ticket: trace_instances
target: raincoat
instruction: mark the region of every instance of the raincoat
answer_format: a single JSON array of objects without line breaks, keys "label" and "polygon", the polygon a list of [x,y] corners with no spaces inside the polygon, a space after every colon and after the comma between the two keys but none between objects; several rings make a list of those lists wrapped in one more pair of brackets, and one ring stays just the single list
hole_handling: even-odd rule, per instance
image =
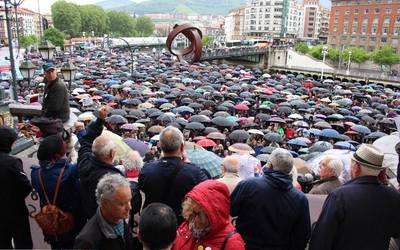
[{"label": "raincoat", "polygon": [[[236,228],[230,223],[229,208],[230,204],[229,197],[229,191],[226,185],[214,180],[208,180],[198,185],[190,192],[186,195],[197,203],[207,215],[211,229],[210,233],[203,239],[199,240],[193,238],[189,229],[189,223],[185,220],[178,229],[178,235],[172,250],[194,250],[201,249],[201,245],[205,249],[209,248],[213,250],[220,250],[225,239]],[[227,241],[224,249],[228,250],[238,250],[245,249],[243,240],[239,233],[234,233]]]}]

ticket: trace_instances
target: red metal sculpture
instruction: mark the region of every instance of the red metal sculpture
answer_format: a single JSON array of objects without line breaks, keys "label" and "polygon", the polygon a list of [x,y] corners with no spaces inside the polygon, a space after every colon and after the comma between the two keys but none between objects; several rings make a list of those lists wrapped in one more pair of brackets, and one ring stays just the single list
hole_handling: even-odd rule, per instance
[{"label": "red metal sculpture", "polygon": [[[202,52],[202,33],[199,29],[195,27],[190,24],[183,24],[181,25],[175,25],[173,30],[169,34],[166,43],[167,47],[171,53],[171,54],[176,55],[180,62],[184,56],[191,56],[190,62],[193,63],[197,62],[200,60]],[[179,34],[183,34],[190,42],[190,46],[185,48],[179,49],[173,49],[172,46],[173,41]]]}]

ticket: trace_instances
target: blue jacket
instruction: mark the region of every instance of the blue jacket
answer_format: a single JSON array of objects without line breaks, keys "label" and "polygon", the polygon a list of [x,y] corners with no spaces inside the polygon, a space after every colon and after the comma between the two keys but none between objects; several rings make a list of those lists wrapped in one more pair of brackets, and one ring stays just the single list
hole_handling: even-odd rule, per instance
[{"label": "blue jacket", "polygon": [[[59,176],[62,168],[65,166],[64,174],[63,174],[60,185],[56,205],[58,207],[63,211],[72,213],[75,220],[75,226],[72,231],[61,236],[57,241],[66,241],[73,240],[75,236],[79,233],[84,224],[81,201],[79,193],[79,188],[80,188],[77,169],[76,165],[68,163],[67,159],[60,159],[54,163],[47,165],[42,164],[42,166],[32,166],[31,177],[32,185],[39,195],[40,199],[40,206],[42,207],[47,204],[44,193],[39,181],[39,169],[42,168],[43,184],[50,202],[53,202],[53,198],[56,185]],[[44,236],[49,240],[56,240],[51,236]]]},{"label": "blue jacket", "polygon": [[171,187],[171,191],[169,197],[163,197],[164,193],[167,188],[167,180],[177,165],[182,160],[177,157],[165,157],[157,161],[150,162],[145,164],[140,173],[138,181],[140,190],[145,193],[145,200],[144,207],[154,202],[161,202],[167,204],[174,210],[179,222],[182,222],[181,211],[181,204],[185,195],[195,186],[208,178],[201,169],[191,164],[181,163],[182,167],[176,176],[174,183]]},{"label": "blue jacket", "polygon": [[328,250],[338,249],[342,250],[353,249],[374,250],[389,249],[389,243],[391,237],[395,238],[400,237],[400,194],[392,188],[380,184],[376,176],[363,176],[352,180],[331,192],[328,196],[324,204],[323,209],[313,232],[310,244],[310,250],[317,250],[321,249]]},{"label": "blue jacket", "polygon": [[263,168],[264,176],[253,178],[240,182],[231,195],[231,216],[238,216],[236,224],[237,230],[242,236],[245,241],[247,250],[252,249],[264,249],[285,250],[300,249],[304,250],[310,236],[310,222],[308,201],[305,195],[293,187],[291,176],[281,172]]}]

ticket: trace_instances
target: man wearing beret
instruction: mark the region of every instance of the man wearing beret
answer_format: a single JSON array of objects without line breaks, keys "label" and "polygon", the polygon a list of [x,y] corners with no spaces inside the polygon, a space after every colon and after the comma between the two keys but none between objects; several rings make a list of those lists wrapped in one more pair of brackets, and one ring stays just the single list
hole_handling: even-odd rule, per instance
[{"label": "man wearing beret", "polygon": [[379,149],[369,144],[362,144],[354,154],[351,161],[351,174],[352,180],[331,192],[326,199],[323,209],[311,237],[309,250],[352,249],[374,250],[383,249],[389,249],[389,245],[391,238],[398,238],[400,235],[400,195],[394,188],[381,184],[378,179],[379,173],[384,169],[382,166],[384,155]]},{"label": "man wearing beret", "polygon": [[45,86],[43,102],[42,110],[43,112],[43,116],[54,119],[61,119],[63,123],[69,120],[70,111],[69,102],[68,91],[62,79],[57,76],[57,71],[52,63],[46,63],[43,67],[45,78]]}]

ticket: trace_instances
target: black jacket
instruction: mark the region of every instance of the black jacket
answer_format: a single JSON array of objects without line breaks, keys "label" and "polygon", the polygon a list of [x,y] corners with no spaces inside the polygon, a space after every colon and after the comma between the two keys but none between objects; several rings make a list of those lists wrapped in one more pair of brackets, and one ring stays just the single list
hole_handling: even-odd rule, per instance
[{"label": "black jacket", "polygon": [[[162,159],[145,164],[140,173],[138,181],[140,190],[145,193],[145,200],[144,207],[154,202],[161,202],[167,204],[174,210],[179,222],[182,222],[181,211],[181,204],[185,195],[195,186],[201,182],[208,179],[207,177],[201,169],[191,164],[182,163],[178,157],[164,157]],[[167,180],[179,163],[182,164],[179,172],[177,173],[176,178],[171,186],[167,188]],[[169,197],[163,197],[164,195],[168,189],[171,189]]]},{"label": "black jacket", "polygon": [[291,176],[282,172],[270,170],[265,168],[263,177],[255,177],[240,182],[231,195],[231,216],[238,216],[236,223],[237,230],[241,235],[245,241],[247,250],[304,250],[310,236],[311,229],[310,222],[308,201],[305,195],[299,191],[293,186]]},{"label": "black jacket", "polygon": [[119,170],[112,165],[99,161],[92,153],[92,146],[93,142],[102,132],[104,123],[101,119],[97,119],[97,120],[89,124],[86,135],[83,136],[79,141],[81,146],[78,153],[78,171],[80,179],[81,185],[81,196],[83,204],[85,214],[88,219],[92,217],[96,212],[98,205],[96,201],[95,194],[96,187],[98,182],[105,174],[110,173],[119,174],[124,175]]},{"label": "black jacket", "polygon": [[70,113],[69,100],[69,96],[67,88],[62,79],[57,77],[56,80],[50,83],[46,83],[46,85],[44,93],[43,106],[42,105],[43,116],[55,119],[60,119],[64,122],[69,120]]},{"label": "black jacket", "polygon": [[9,155],[5,153],[0,152],[0,195],[1,199],[0,214],[0,219],[1,223],[6,223],[7,221],[11,221],[15,218],[22,216],[28,216],[28,210],[25,203],[25,198],[31,193],[32,187],[29,180],[25,174],[23,168],[22,161],[19,159]]},{"label": "black jacket", "polygon": [[346,250],[356,249],[371,250],[378,250],[389,249],[390,237],[396,238],[400,236],[400,194],[392,188],[380,184],[376,176],[363,176],[352,180],[331,192],[324,203],[323,209],[312,235],[309,250],[318,250],[322,249],[327,250],[335,249]]},{"label": "black jacket", "polygon": [[74,249],[94,249],[103,250],[101,249],[110,250],[135,250],[133,237],[132,232],[128,226],[124,221],[124,239],[120,236],[116,236],[113,231],[105,229],[104,224],[104,220],[101,216],[99,210],[86,224],[78,236],[76,237],[74,245]]}]

